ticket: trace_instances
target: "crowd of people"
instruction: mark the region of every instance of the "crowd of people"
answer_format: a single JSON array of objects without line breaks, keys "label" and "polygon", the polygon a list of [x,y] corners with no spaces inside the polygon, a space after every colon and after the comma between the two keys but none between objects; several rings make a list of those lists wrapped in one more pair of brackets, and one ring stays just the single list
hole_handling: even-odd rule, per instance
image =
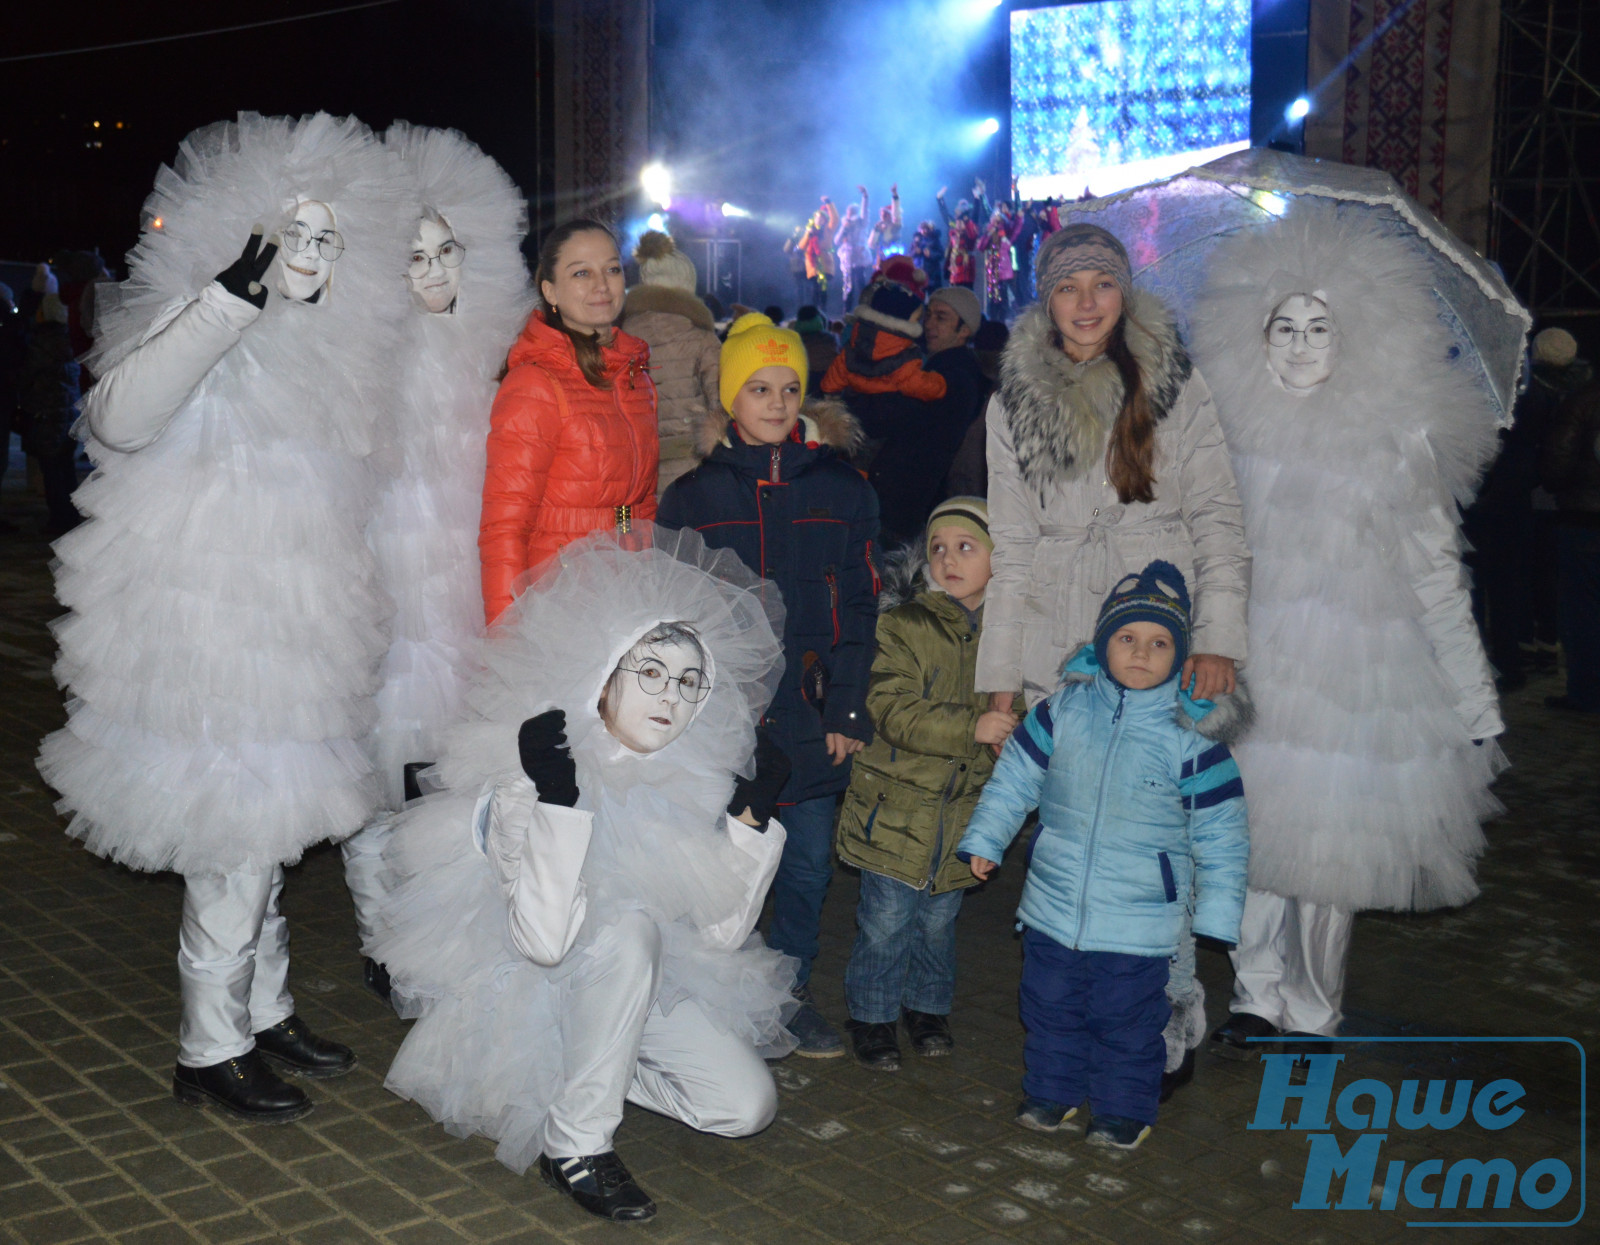
[{"label": "crowd of people", "polygon": [[[955,929],[963,896],[1023,850],[1020,1127],[1053,1132],[1088,1104],[1090,1144],[1137,1148],[1205,1046],[1241,1058],[1264,1038],[1306,1053],[1337,1033],[1355,912],[1425,910],[1470,901],[1503,727],[1462,564],[1458,516],[1499,447],[1487,397],[1458,371],[1415,264],[1383,231],[1309,202],[1220,249],[1182,339],[1171,308],[1137,286],[1123,242],[1056,209],[963,203],[899,253],[900,204],[823,206],[795,241],[807,295],[794,317],[744,309],[724,324],[670,237],[645,235],[630,290],[617,238],[603,222],[573,219],[544,238],[531,279],[522,262],[523,203],[501,169],[459,133],[251,115],[195,134],[158,184],[129,279],[99,307],[82,423],[96,470],[72,498],[85,519],[55,544],[67,724],[44,741],[39,765],[87,849],[132,867],[184,875],[176,1098],[266,1123],[302,1117],[313,1101],[279,1074],[339,1076],[357,1057],[307,1028],[289,990],[283,871],[315,842],[341,840],[367,986],[412,1020],[386,1085],[605,1219],[641,1221],[657,1211],[615,1150],[626,1101],[726,1138],[760,1132],[777,1110],[769,1059],[843,1057],[892,1073],[905,1055],[948,1056],[960,1038]],[[1593,711],[1597,398],[1560,339],[1539,346],[1564,562],[1587,635],[1568,647],[1570,707]],[[811,988],[823,912],[838,860],[862,873],[842,1010]],[[1208,1035],[1196,940],[1227,949],[1236,975],[1229,1020]],[[836,275],[850,304],[836,336],[817,280]]]},{"label": "crowd of people", "polygon": [[822,196],[818,206],[784,243],[797,304],[849,311],[865,293],[870,275],[892,255],[908,255],[928,291],[950,284],[974,290],[985,317],[1004,324],[1022,312],[1034,298],[1033,273],[1035,250],[1064,223],[1067,205],[1056,199],[1025,200],[1012,183],[1010,198],[990,204],[985,181],[976,178],[969,197],[959,198],[952,209],[947,200],[948,187],[941,187],[935,197],[940,219],[923,219],[906,239],[898,184],[892,186],[890,203],[869,226],[869,193],[865,186],[857,187],[860,198],[840,215],[830,196]]}]

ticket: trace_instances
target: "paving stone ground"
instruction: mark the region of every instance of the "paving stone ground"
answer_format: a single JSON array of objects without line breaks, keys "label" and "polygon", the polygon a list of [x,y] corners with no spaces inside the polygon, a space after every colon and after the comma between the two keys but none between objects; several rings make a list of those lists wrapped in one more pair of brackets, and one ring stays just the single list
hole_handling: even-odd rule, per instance
[{"label": "paving stone ground", "polygon": [[[1374,1183],[1382,1185],[1389,1160],[1510,1158],[1519,1173],[1544,1157],[1566,1162],[1574,1187],[1549,1210],[1407,1211],[1292,1211],[1308,1160],[1306,1132],[1250,1130],[1264,1069],[1202,1055],[1197,1078],[1166,1107],[1152,1137],[1132,1155],[1091,1150],[1073,1121],[1055,1136],[1022,1131],[1012,1121],[1020,1081],[1019,950],[1010,922],[1023,871],[1015,865],[965,901],[953,1058],[910,1062],[899,1075],[871,1074],[847,1059],[779,1063],[780,1117],[761,1137],[720,1141],[630,1107],[618,1149],[662,1209],[656,1221],[630,1229],[597,1222],[532,1179],[501,1168],[485,1139],[455,1139],[382,1085],[405,1026],[362,990],[353,920],[336,850],[316,850],[291,875],[283,903],[293,931],[293,990],[309,1024],[356,1047],[362,1064],[346,1079],[310,1083],[316,1112],[290,1126],[252,1127],[175,1104],[169,1091],[178,1001],[174,951],[182,884],[103,863],[69,840],[32,763],[40,738],[64,719],[53,677],[48,547],[36,533],[43,508],[12,485],[1,513],[20,530],[0,537],[0,1225],[17,1242],[247,1242],[643,1241],[713,1243],[1246,1242],[1522,1241],[1532,1228],[1406,1228],[1407,1220],[1512,1221],[1571,1219],[1595,1166],[1580,1156],[1579,1050],[1559,1043],[1387,1043],[1351,1047],[1338,1080],[1516,1079],[1526,1114],[1505,1130],[1389,1131]],[[1510,769],[1498,786],[1508,814],[1490,825],[1481,898],[1463,910],[1419,916],[1365,914],[1356,921],[1345,1032],[1390,1037],[1567,1037],[1593,1050],[1600,1011],[1600,721],[1547,711],[1542,699],[1560,687],[1551,673],[1508,699]],[[816,983],[824,1011],[842,1021],[841,979],[852,936],[856,879],[841,869],[829,901]],[[1200,953],[1213,1025],[1225,1017],[1229,972],[1224,954]],[[1588,1220],[1570,1232],[1599,1240]],[[1357,1134],[1333,1130],[1345,1149]]]}]

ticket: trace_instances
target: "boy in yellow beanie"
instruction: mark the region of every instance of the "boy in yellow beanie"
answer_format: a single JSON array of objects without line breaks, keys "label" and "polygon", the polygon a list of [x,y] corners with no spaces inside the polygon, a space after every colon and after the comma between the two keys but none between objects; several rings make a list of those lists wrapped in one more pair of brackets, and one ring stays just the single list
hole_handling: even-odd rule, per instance
[{"label": "boy in yellow beanie", "polygon": [[720,356],[720,396],[724,410],[705,426],[701,465],[669,486],[660,501],[657,522],[666,527],[695,527],[710,546],[730,548],[753,570],[776,584],[785,602],[785,672],[763,725],[794,767],[780,798],[779,818],[788,835],[773,887],[774,913],[767,942],[800,962],[796,990],[802,1006],[790,1025],[804,1057],[835,1057],[844,1053],[840,1034],[816,1009],[809,987],[823,904],[833,871],[832,840],[836,797],[849,783],[852,756],[872,738],[864,699],[872,660],[879,578],[874,561],[878,522],[878,500],[868,483],[843,459],[860,441],[859,427],[846,409],[834,402],[804,404],[808,362],[799,334],[777,326],[765,315],[750,312],[732,324]]}]

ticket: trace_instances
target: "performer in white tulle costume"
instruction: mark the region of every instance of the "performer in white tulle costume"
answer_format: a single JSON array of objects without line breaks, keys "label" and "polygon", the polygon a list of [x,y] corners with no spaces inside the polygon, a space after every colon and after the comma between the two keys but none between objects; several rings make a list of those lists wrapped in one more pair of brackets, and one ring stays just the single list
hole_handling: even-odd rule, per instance
[{"label": "performer in white tulle costume", "polygon": [[[459,132],[394,124],[382,140],[398,156],[415,234],[393,258],[393,279],[406,281],[412,312],[389,357],[398,381],[398,400],[391,414],[399,472],[386,486],[367,532],[384,588],[394,602],[393,639],[383,664],[373,743],[384,808],[376,820],[341,845],[360,935],[369,938],[381,892],[381,852],[389,814],[407,799],[405,768],[437,759],[440,732],[459,712],[469,653],[482,633],[478,531],[490,409],[508,349],[532,308],[532,291],[519,245],[526,231],[526,201],[500,166]],[[383,967],[369,960],[363,971],[368,987],[387,998]]]},{"label": "performer in white tulle costume", "polygon": [[1242,233],[1215,249],[1207,289],[1194,315],[1193,350],[1212,386],[1236,474],[1255,571],[1248,605],[1256,727],[1234,751],[1250,798],[1250,886],[1235,964],[1233,1018],[1212,1037],[1218,1053],[1249,1057],[1245,1039],[1284,1033],[1331,1036],[1338,1030],[1353,914],[1360,909],[1423,910],[1465,903],[1477,894],[1473,870],[1485,841],[1479,824],[1500,808],[1488,788],[1504,758],[1493,738],[1503,731],[1491,674],[1470,609],[1457,522],[1497,444],[1492,402],[1452,351],[1426,265],[1372,208],[1298,201],[1281,221]]},{"label": "performer in white tulle costume", "polygon": [[384,854],[393,882],[366,952],[389,967],[397,1009],[417,1019],[387,1076],[390,1090],[418,1102],[453,1133],[495,1137],[501,1161],[520,1173],[537,1159],[544,1179],[595,1214],[622,1220],[649,1218],[655,1207],[632,1180],[612,1147],[625,1099],[720,1136],[744,1136],[766,1127],[776,1109],[773,1082],[763,1060],[793,1048],[785,1027],[796,962],[765,947],[752,931],[786,836],[772,815],[788,764],[755,730],[782,673],[779,596],[727,551],[709,551],[694,531],[672,532],[646,525],[629,535],[597,534],[572,543],[551,560],[491,631],[463,721],[446,731],[438,776],[447,789],[411,806],[396,821]]},{"label": "performer in white tulle costume", "polygon": [[392,360],[408,306],[396,276],[395,238],[411,228],[393,157],[360,122],[319,114],[299,120],[248,115],[191,133],[145,205],[146,228],[130,258],[130,279],[100,303],[91,368],[102,377],[85,406],[88,449],[97,469],[75,496],[88,521],[57,543],[57,597],[72,611],[58,623],[58,679],[68,692],[69,723],[44,741],[39,767],[73,817],[68,830],[92,851],[137,869],[183,873],[186,891],[178,951],[182,1006],[174,1093],[184,1102],[214,1101],[249,1119],[284,1120],[311,1110],[309,1098],[271,1073],[261,1054],[308,1075],[337,1075],[355,1064],[348,1048],[313,1037],[297,1019],[287,985],[288,933],[278,908],[284,868],[315,843],[353,833],[377,806],[378,786],[366,749],[389,610],[363,533],[375,501],[379,424],[393,409]]}]

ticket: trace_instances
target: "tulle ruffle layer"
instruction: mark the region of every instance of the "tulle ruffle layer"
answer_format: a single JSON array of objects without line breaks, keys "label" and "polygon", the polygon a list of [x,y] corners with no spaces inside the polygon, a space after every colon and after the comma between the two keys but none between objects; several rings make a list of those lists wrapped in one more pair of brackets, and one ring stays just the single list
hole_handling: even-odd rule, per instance
[{"label": "tulle ruffle layer", "polygon": [[[410,808],[397,821],[384,854],[392,885],[377,931],[364,949],[389,967],[400,1014],[417,1018],[385,1081],[391,1090],[418,1103],[455,1136],[480,1134],[497,1139],[499,1160],[520,1173],[535,1159],[546,1114],[562,1085],[562,1020],[574,980],[581,976],[596,935],[622,913],[640,908],[618,896],[590,893],[590,910],[578,942],[560,965],[547,969],[522,958],[510,943],[506,904],[488,862],[476,847],[469,827],[474,800],[442,793]],[[663,952],[657,1005],[666,1013],[687,1002],[700,1008],[719,1031],[742,1038],[767,1057],[778,1057],[794,1047],[783,1021],[793,1009],[794,961],[762,945],[758,936],[737,952],[714,949],[687,922],[659,921]]]}]

